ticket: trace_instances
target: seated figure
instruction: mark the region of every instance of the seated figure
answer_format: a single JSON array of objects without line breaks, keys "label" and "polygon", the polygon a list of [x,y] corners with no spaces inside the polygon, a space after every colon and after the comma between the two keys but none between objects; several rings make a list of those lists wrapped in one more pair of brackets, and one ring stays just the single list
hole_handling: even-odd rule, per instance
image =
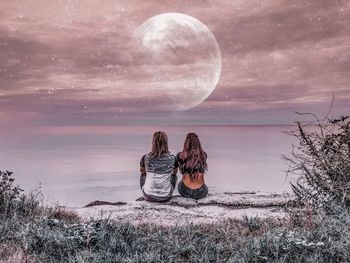
[{"label": "seated figure", "polygon": [[140,181],[141,190],[143,191],[144,198],[146,201],[157,202],[166,202],[171,198],[176,185],[177,175],[176,176],[177,170],[175,166],[175,156],[169,152],[168,147],[168,141],[166,133],[161,131],[158,131],[153,134],[152,148],[151,152],[142,156],[140,163],[140,170],[141,174]]},{"label": "seated figure", "polygon": [[183,151],[178,153],[176,157],[176,162],[175,166],[178,167],[182,175],[182,179],[178,185],[178,190],[181,196],[189,198],[199,199],[205,197],[208,193],[208,188],[205,183],[204,178],[204,174],[208,167],[207,164],[207,155],[202,149],[200,141],[198,137],[195,133],[189,133],[186,137],[184,144]]}]

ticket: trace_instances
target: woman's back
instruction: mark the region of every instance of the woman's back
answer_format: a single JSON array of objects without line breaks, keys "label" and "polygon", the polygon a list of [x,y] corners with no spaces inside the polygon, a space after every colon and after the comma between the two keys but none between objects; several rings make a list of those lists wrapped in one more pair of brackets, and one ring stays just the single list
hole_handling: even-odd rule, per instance
[{"label": "woman's back", "polygon": [[175,156],[169,153],[168,154],[164,154],[160,156],[153,157],[148,154],[144,155],[141,160],[141,166],[145,167],[146,172],[147,176],[143,189],[145,193],[152,196],[163,197],[168,196],[171,192],[171,186],[170,177],[173,172],[175,161]]},{"label": "woman's back", "polygon": [[190,198],[199,199],[205,197],[208,193],[208,189],[205,183],[204,179],[204,175],[207,168],[207,154],[203,150],[200,142],[198,136],[194,133],[189,133],[186,137],[184,145],[183,151],[178,153],[176,157],[176,163],[183,177],[181,181],[178,186],[178,188],[180,195]]},{"label": "woman's back", "polygon": [[[176,162],[178,163],[179,169],[183,177],[182,181],[183,179],[184,184],[192,189],[196,189],[199,188],[204,185],[205,181],[204,182],[205,166],[199,163],[196,164],[193,168],[186,166],[186,158],[184,157],[182,152],[179,152],[176,157]],[[207,155],[205,152],[205,156],[207,157]]]},{"label": "woman's back", "polygon": [[143,192],[145,200],[149,201],[160,202],[168,201],[171,197],[174,189],[176,185],[176,174],[177,170],[175,167],[175,156],[169,152],[168,147],[168,142],[167,135],[163,131],[159,131],[154,133],[152,141],[152,149],[149,153],[144,155],[141,159],[140,164],[140,170],[141,174],[140,179],[140,186]]}]

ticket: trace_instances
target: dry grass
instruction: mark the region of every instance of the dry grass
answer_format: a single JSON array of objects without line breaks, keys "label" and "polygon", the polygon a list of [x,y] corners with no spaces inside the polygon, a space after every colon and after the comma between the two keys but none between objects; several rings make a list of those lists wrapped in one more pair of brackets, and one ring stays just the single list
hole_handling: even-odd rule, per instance
[{"label": "dry grass", "polygon": [[350,207],[350,116],[343,116],[333,119],[326,118],[322,120],[318,119],[317,116],[311,114],[315,121],[297,122],[297,129],[288,133],[298,139],[298,143],[293,146],[291,155],[282,155],[289,165],[288,174],[296,174],[299,178],[297,182],[292,184],[292,188],[295,194],[299,199],[301,203],[307,203],[316,210],[321,209],[331,209],[333,203]]}]

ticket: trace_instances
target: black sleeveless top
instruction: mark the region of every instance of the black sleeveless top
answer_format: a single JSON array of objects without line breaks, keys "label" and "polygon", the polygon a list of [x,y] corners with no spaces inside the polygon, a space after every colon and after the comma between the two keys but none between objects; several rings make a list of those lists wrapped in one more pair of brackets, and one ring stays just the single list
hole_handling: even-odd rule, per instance
[{"label": "black sleeveless top", "polygon": [[[176,167],[179,167],[181,174],[192,174],[201,173],[205,173],[205,167],[199,164],[197,164],[197,166],[192,169],[183,167],[180,166],[182,165],[187,161],[186,158],[184,159],[181,158],[180,155],[181,152],[179,152],[176,156],[176,161],[175,163]],[[205,152],[205,158],[207,158],[207,154]]]}]

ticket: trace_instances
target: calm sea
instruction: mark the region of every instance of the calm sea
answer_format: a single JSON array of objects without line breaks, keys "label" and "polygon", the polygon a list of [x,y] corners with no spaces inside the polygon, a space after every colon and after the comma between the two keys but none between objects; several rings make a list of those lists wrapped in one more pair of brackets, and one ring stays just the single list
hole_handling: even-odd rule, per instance
[{"label": "calm sea", "polygon": [[210,191],[258,191],[277,192],[290,191],[288,180],[285,175],[286,165],[280,156],[284,153],[290,153],[293,138],[282,132],[292,128],[287,126],[178,126],[176,127],[121,127],[110,129],[94,131],[87,127],[72,132],[68,131],[31,132],[26,134],[0,135],[0,170],[6,170],[14,171],[16,180],[27,192],[40,187],[47,201],[70,206],[81,206],[95,200],[122,201],[133,200],[141,196],[139,185],[139,162],[142,155],[150,150],[152,135],[155,130],[163,130],[168,133],[170,150],[175,153],[181,150],[186,133],[194,131],[199,135],[204,149],[208,154],[208,162],[209,170],[206,176],[206,180]]}]

